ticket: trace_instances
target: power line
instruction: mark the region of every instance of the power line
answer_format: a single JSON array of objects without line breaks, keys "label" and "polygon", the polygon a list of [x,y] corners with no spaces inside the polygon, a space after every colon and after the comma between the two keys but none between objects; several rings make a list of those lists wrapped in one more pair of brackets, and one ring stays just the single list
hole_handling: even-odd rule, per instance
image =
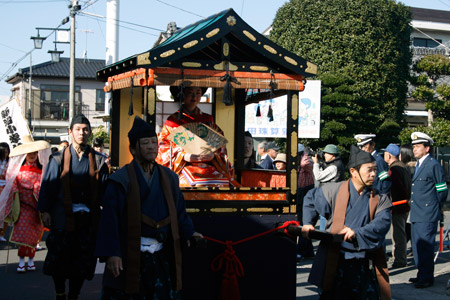
[{"label": "power line", "polygon": [[29,3],[39,4],[43,3],[58,2],[64,2],[67,0],[45,0],[33,1],[30,0],[26,1],[0,1],[0,4],[8,4],[12,3],[16,4]]},{"label": "power line", "polygon": [[[162,32],[165,31],[157,28],[156,28],[139,24],[122,20],[111,18],[108,19],[118,22],[116,23],[123,23],[131,25],[148,29],[158,31],[158,32]],[[100,20],[106,19],[105,17],[100,15],[84,12],[79,12],[83,15],[88,16],[95,18],[102,19]]]},{"label": "power line", "polygon": [[92,0],[86,2],[84,7],[82,7],[81,11],[84,10],[98,2],[100,0],[90,1]]},{"label": "power line", "polygon": [[444,2],[445,1],[439,0],[439,2],[440,2],[448,7],[450,7],[450,5],[449,4]]},{"label": "power line", "polygon": [[1,45],[7,48],[17,51],[25,53],[25,51],[15,48],[12,47],[2,43],[0,43],[0,45]]},{"label": "power line", "polygon": [[8,70],[0,77],[0,81],[3,81],[16,66],[31,53],[35,49],[32,49],[23,56],[16,61],[17,62],[12,63],[12,64]]},{"label": "power line", "polygon": [[[5,73],[4,72],[0,78],[0,81],[3,81],[16,66],[29,55],[31,55],[29,54],[35,50],[34,48],[32,49],[24,54],[24,55],[15,62],[11,64],[11,66]],[[63,25],[61,22],[57,27],[48,34],[45,38],[46,39],[51,35]]]},{"label": "power line", "polygon": [[170,4],[160,0],[156,0],[156,1],[164,4],[168,6],[179,10],[196,16],[203,18],[205,18],[205,17],[192,12],[186,10],[176,6]]},{"label": "power line", "polygon": [[[132,28],[126,26],[120,25],[118,25],[119,27],[127,29],[138,32],[149,35],[156,36],[160,36],[158,35],[146,32]],[[88,15],[84,13],[82,13],[83,16],[89,18],[104,22],[106,22],[107,21],[103,19],[105,18],[100,18],[102,17]],[[118,22],[123,22],[125,21],[115,20]],[[158,29],[154,29],[152,30],[156,30]]]}]

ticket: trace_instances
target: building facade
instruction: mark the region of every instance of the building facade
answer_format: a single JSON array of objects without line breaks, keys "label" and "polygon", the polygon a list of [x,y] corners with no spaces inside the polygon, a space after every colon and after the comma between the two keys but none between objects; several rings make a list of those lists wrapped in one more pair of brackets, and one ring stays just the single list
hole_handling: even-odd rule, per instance
[{"label": "building facade", "polygon": [[[427,55],[440,54],[449,57],[450,55],[450,11],[436,10],[410,7],[410,11],[412,15],[412,20],[411,25],[413,29],[411,36],[411,48],[413,55],[413,63]],[[427,126],[428,122],[428,113],[425,107],[425,103],[408,99],[408,105],[405,111],[406,120],[410,126],[417,126],[422,125]],[[450,80],[446,79],[447,83],[450,83]]]},{"label": "building facade", "polygon": [[[29,111],[31,111],[31,130],[35,140],[44,139],[53,144],[59,144],[61,137],[67,136],[67,129],[69,125],[69,82],[70,62],[69,58],[61,58],[60,62],[55,63],[51,61],[31,66],[31,102],[29,101],[30,81],[30,67],[19,69],[17,73],[5,80],[12,85],[12,97],[16,99],[20,105],[24,116],[29,120]],[[104,83],[96,80],[96,71],[105,66],[105,60],[87,59],[76,59],[75,68],[75,105],[74,114],[83,113],[90,121],[93,128],[101,125],[105,125],[101,118],[95,118],[105,114],[105,100]]]}]

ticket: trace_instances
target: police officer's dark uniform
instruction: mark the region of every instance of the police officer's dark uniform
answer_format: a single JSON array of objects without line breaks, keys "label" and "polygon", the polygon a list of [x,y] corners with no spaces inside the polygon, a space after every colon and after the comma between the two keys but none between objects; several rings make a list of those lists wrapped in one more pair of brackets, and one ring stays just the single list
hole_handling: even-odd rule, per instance
[{"label": "police officer's dark uniform", "polygon": [[[448,191],[442,166],[429,153],[429,149],[426,154],[419,157],[415,155],[418,160],[415,173],[412,180],[411,204],[410,219],[412,226],[412,245],[415,263],[418,269],[417,278],[410,278],[410,281],[414,283],[416,288],[425,288],[433,285],[434,281],[434,250],[435,238],[437,231],[437,223],[441,217],[441,211],[442,205],[447,197]],[[433,145],[433,140],[426,134],[419,132],[414,132],[411,136],[413,147],[417,144],[422,144],[426,147]]]},{"label": "police officer's dark uniform", "polygon": [[[375,158],[377,167],[377,175],[373,184],[373,188],[374,188],[381,194],[389,194],[391,187],[392,183],[389,177],[388,167],[382,156],[378,154],[379,153],[375,150],[370,154]],[[373,141],[376,136],[375,134],[360,134],[353,136],[357,141],[357,146],[361,148],[365,145]]]}]

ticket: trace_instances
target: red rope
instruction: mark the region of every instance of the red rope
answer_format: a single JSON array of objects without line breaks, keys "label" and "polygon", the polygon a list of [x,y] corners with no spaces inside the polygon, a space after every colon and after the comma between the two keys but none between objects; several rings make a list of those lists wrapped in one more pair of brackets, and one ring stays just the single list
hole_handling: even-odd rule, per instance
[{"label": "red rope", "polygon": [[232,246],[252,240],[279,230],[284,229],[284,233],[291,236],[287,231],[287,227],[290,225],[294,225],[299,226],[299,222],[295,221],[286,221],[280,226],[258,234],[236,241],[221,241],[210,237],[204,236],[205,239],[216,243],[225,245],[226,249],[212,260],[211,265],[211,270],[215,272],[219,272],[225,264],[225,271],[223,275],[220,299],[225,300],[225,299],[236,300],[240,299],[237,277],[244,277],[244,271],[242,263],[237,256]]},{"label": "red rope", "polygon": [[407,200],[401,200],[393,202],[392,201],[393,206],[399,205],[407,203]]}]

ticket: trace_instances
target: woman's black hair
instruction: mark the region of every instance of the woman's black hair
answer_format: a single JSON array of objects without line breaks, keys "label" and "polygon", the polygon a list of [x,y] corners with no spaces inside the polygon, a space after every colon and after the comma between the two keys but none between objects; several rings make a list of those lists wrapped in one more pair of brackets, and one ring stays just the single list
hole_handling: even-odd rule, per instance
[{"label": "woman's black hair", "polygon": [[401,161],[406,164],[411,161],[415,161],[414,155],[413,153],[412,146],[409,144],[405,144],[400,146],[400,153]]},{"label": "woman's black hair", "polygon": [[102,138],[96,137],[98,138],[94,138],[93,143],[93,147],[100,147],[104,146],[104,142]]},{"label": "woman's black hair", "polygon": [[5,142],[1,142],[0,145],[0,161],[3,160],[9,160],[9,156],[6,156],[6,153],[10,154],[10,149],[9,144]]},{"label": "woman's black hair", "polygon": [[[256,160],[256,152],[254,148],[252,148],[252,153],[249,159],[250,162],[249,165],[250,168],[256,168],[257,165]],[[249,131],[245,131],[244,135],[245,137],[249,137],[253,139],[253,138],[250,132]]]},{"label": "woman's black hair", "polygon": [[[39,160],[39,155],[36,160],[36,164],[38,168],[42,170],[43,167]],[[26,158],[25,158],[22,164],[23,166],[26,162]]]}]

